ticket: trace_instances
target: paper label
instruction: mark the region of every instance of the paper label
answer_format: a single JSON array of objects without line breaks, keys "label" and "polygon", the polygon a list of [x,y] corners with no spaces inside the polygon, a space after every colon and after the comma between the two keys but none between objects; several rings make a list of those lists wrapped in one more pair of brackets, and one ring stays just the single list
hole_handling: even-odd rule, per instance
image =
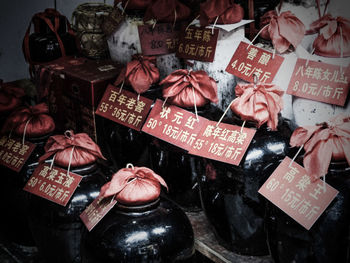
[{"label": "paper label", "polygon": [[253,45],[248,46],[248,44],[244,42],[241,42],[227,66],[226,71],[246,81],[250,82],[254,82],[254,74],[258,77],[260,82],[266,83],[270,83],[274,78],[280,67],[284,59],[282,56],[276,55],[273,59],[273,54],[270,52],[261,48],[259,48]]},{"label": "paper label", "polygon": [[79,184],[83,177],[71,172],[67,175],[67,171],[58,167],[53,166],[51,170],[49,164],[40,164],[34,171],[32,175],[23,189],[24,190],[41,197],[58,204],[64,206],[66,206]]},{"label": "paper label", "polygon": [[204,125],[208,120],[198,115],[199,121],[197,121],[196,115],[181,108],[173,105],[169,105],[165,104],[163,108],[163,101],[157,100],[148,117],[146,121],[144,126],[142,127],[142,131],[186,150],[189,150],[193,145],[196,140],[202,125]]},{"label": "paper label", "polygon": [[87,229],[90,231],[96,226],[98,222],[102,220],[102,219],[114,206],[117,202],[113,197],[115,196],[111,196],[111,197],[104,198],[100,197],[95,199],[80,215],[80,217]]},{"label": "paper label", "polygon": [[201,27],[191,26],[187,29],[183,28],[182,33],[179,38],[179,43],[176,54],[178,57],[186,59],[202,61],[207,62],[212,62],[214,59],[216,48],[219,30],[215,28],[212,35],[212,29],[205,28]]},{"label": "paper label", "polygon": [[8,138],[8,136],[2,136],[0,139],[0,165],[3,165],[16,172],[20,172],[23,166],[29,158],[36,146],[35,144],[25,141],[23,145],[21,140],[17,138]]},{"label": "paper label", "polygon": [[335,197],[338,193],[338,191],[326,183],[325,183],[319,179],[314,182],[311,182],[311,178],[307,174],[305,168],[294,162],[290,165],[292,159],[286,157],[260,189],[259,192],[261,194],[308,230],[309,230]]},{"label": "paper label", "polygon": [[322,102],[342,106],[344,106],[349,90],[350,67],[344,68],[341,73],[340,66],[314,61],[310,61],[306,64],[307,60],[298,58],[287,90],[287,94],[308,99]]},{"label": "paper label", "polygon": [[222,123],[216,126],[217,122],[212,121],[208,121],[202,128],[193,146],[189,151],[189,153],[211,159],[235,165],[239,165],[239,164],[245,153],[251,141],[254,136],[256,131],[255,129],[243,128],[242,133],[241,132],[241,127],[239,126]]},{"label": "paper label", "polygon": [[157,23],[153,29],[153,25],[142,25],[138,26],[138,29],[141,46],[143,56],[144,55],[161,55],[166,54],[175,53],[178,44],[179,38],[179,30],[174,28],[172,24],[168,23]]},{"label": "paper label", "polygon": [[119,89],[109,84],[104,94],[96,111],[96,114],[133,129],[140,131],[143,124],[149,112],[152,105],[153,101],[147,98],[140,96],[138,99],[138,95],[132,92],[130,92],[124,89],[119,93]]}]

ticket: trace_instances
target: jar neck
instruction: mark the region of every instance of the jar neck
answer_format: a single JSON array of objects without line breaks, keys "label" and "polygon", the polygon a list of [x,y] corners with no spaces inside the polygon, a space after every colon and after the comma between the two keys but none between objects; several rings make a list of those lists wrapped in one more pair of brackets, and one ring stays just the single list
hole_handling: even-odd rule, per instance
[{"label": "jar neck", "polygon": [[138,213],[150,211],[158,207],[160,203],[160,198],[159,198],[155,200],[141,205],[129,205],[118,203],[117,202],[117,207],[121,212],[134,213]]},{"label": "jar neck", "polygon": [[[71,172],[77,174],[81,176],[85,176],[90,175],[97,171],[98,167],[97,161],[93,163],[87,165],[76,167],[71,168],[70,171]],[[63,169],[67,169],[67,167],[63,167],[58,165],[56,166],[59,167]]]}]

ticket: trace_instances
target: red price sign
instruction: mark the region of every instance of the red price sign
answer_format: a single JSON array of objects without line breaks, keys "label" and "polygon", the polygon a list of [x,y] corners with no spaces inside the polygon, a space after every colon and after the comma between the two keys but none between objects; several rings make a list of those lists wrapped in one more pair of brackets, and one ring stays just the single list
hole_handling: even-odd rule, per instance
[{"label": "red price sign", "polygon": [[202,128],[200,132],[198,137],[192,147],[189,151],[189,153],[211,159],[235,165],[239,165],[239,164],[245,153],[251,141],[254,136],[256,131],[255,129],[243,128],[241,133],[241,127],[238,126],[221,123],[217,126],[217,122],[212,121],[208,121]]},{"label": "red price sign", "polygon": [[307,174],[305,168],[294,162],[291,165],[291,158],[286,157],[269,178],[259,190],[262,195],[282,210],[308,230],[309,230],[323,212],[328,206],[338,193],[338,191],[329,185],[323,182],[319,179],[314,182],[311,182],[311,178]]},{"label": "red price sign", "polygon": [[241,42],[238,47],[226,69],[227,72],[232,74],[246,81],[250,82],[254,82],[254,74],[258,77],[260,82],[268,83],[272,82],[282,63],[284,58],[278,55],[273,58],[273,54],[261,48],[259,48],[253,45],[249,46],[246,42]]},{"label": "red price sign", "polygon": [[175,145],[186,150],[192,147],[192,146],[196,140],[202,125],[204,125],[208,120],[204,118],[199,116],[197,121],[196,115],[181,108],[177,107],[173,105],[163,105],[163,101],[157,100],[146,121],[144,126],[142,127],[142,131]]},{"label": "red price sign", "polygon": [[192,26],[186,29],[184,27],[180,36],[179,44],[178,46],[176,55],[181,58],[197,60],[207,62],[212,62],[214,59],[216,48],[219,30],[215,28],[212,34],[212,29],[208,29],[208,28]]},{"label": "red price sign", "polygon": [[81,219],[88,230],[89,231],[91,231],[97,224],[114,206],[117,202],[118,201],[114,200],[113,196],[106,198],[99,197],[101,198],[97,198],[84,210],[80,216]]},{"label": "red price sign", "polygon": [[341,106],[344,106],[349,90],[350,67],[345,68],[341,71],[339,66],[329,64],[315,61],[310,61],[306,64],[307,60],[299,58],[296,63],[290,83],[287,90],[287,94],[318,101]]},{"label": "red price sign", "polygon": [[138,26],[138,29],[141,46],[143,56],[144,55],[161,55],[166,54],[175,53],[178,45],[179,37],[179,30],[175,29],[172,24],[168,23],[157,23],[154,27],[151,25],[142,25]]},{"label": "red price sign", "polygon": [[31,193],[63,206],[66,206],[68,202],[74,193],[79,184],[82,179],[82,176],[69,172],[68,175],[66,170],[57,167],[53,167],[50,170],[50,166],[46,164],[40,164],[34,171],[32,175],[23,189]]},{"label": "red price sign", "polygon": [[16,172],[19,172],[32,153],[36,146],[35,144],[25,141],[23,145],[21,140],[16,138],[8,138],[8,136],[2,136],[0,139],[0,165],[3,165]]},{"label": "red price sign", "polygon": [[109,85],[106,90],[104,94],[96,111],[96,114],[133,129],[140,131],[148,113],[149,113],[153,101],[147,98],[140,96],[139,99],[137,94],[130,92],[124,89],[120,93],[118,88],[116,88],[112,85]]}]

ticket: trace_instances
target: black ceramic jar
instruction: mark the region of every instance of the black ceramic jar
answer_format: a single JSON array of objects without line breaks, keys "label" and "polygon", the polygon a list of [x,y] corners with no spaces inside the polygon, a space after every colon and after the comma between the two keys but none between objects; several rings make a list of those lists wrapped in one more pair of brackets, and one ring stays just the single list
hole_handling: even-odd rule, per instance
[{"label": "black ceramic jar", "polygon": [[70,200],[65,207],[34,195],[29,195],[29,224],[40,253],[47,262],[55,262],[60,263],[65,262],[69,263],[74,262],[80,262],[80,241],[82,231],[85,227],[79,217],[79,216],[85,209],[99,194],[101,186],[106,182],[106,178],[101,172],[98,163],[93,163],[88,165],[72,169],[71,172],[83,176],[82,180]]},{"label": "black ceramic jar", "polygon": [[[220,162],[202,158],[196,165],[199,182],[200,195],[203,209],[218,239],[219,243],[228,249],[236,253],[247,255],[265,255],[269,254],[264,226],[264,219],[266,211],[266,200],[258,192],[259,189],[290,151],[289,142],[291,131],[289,123],[280,117],[278,126],[276,131],[271,131],[266,124],[262,125],[257,131],[239,165],[235,166]],[[236,119],[232,124],[242,126],[242,122]],[[248,122],[244,127],[253,128],[254,126]]]},{"label": "black ceramic jar", "polygon": [[326,178],[326,182],[339,191],[339,193],[311,228],[307,230],[300,225],[278,208],[271,204],[267,224],[268,237],[273,259],[277,263],[286,263],[290,262],[301,263],[312,262],[323,263],[332,262],[343,263],[350,262],[350,213],[349,209],[350,205],[350,168],[346,162],[331,162]]},{"label": "black ceramic jar", "polygon": [[82,263],[118,263],[125,262],[146,263],[155,262],[159,263],[184,262],[193,262],[194,254],[194,240],[193,231],[190,223],[184,212],[175,203],[160,196],[158,200],[137,206],[123,205],[119,203],[105,216],[91,232],[85,230],[82,237]]}]

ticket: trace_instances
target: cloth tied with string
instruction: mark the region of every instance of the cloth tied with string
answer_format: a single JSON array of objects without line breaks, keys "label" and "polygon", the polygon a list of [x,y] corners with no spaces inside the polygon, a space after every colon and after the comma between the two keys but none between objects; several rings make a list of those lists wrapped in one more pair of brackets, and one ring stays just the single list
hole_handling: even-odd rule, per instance
[{"label": "cloth tied with string", "polygon": [[99,197],[106,197],[110,196],[115,195],[115,199],[122,204],[129,205],[140,205],[145,204],[151,202],[155,200],[159,197],[161,190],[161,184],[168,189],[167,185],[163,178],[150,169],[145,167],[134,167],[130,168],[123,168],[113,175],[111,181],[102,186]]},{"label": "cloth tied with string", "polygon": [[23,135],[25,132],[25,136],[31,138],[43,136],[49,134],[55,130],[55,125],[54,121],[52,117],[48,115],[49,111],[47,104],[42,103],[34,106],[26,106],[22,107],[10,114],[10,116],[6,120],[2,132],[6,133],[11,131],[18,135]]},{"label": "cloth tied with string", "polygon": [[21,105],[22,101],[22,97],[25,97],[25,90],[11,83],[3,83],[1,79],[0,81],[0,114],[6,114],[12,111]]},{"label": "cloth tied with string", "polygon": [[310,29],[306,32],[309,34],[319,33],[318,37],[314,41],[313,46],[315,54],[326,57],[350,57],[350,20],[343,17],[339,17],[333,18],[329,13],[314,22],[310,25]]},{"label": "cloth tied with string", "polygon": [[265,123],[267,123],[267,126],[273,130],[277,130],[278,122],[278,116],[279,112],[283,109],[283,102],[282,95],[285,93],[274,84],[268,83],[259,83],[259,82],[255,84],[253,83],[244,84],[246,83],[240,83],[236,85],[235,91],[237,98],[233,100],[231,106],[231,110],[236,114],[240,116],[242,120],[248,121],[252,121],[257,122],[257,126],[258,128]]},{"label": "cloth tied with string", "polygon": [[290,145],[293,147],[300,147],[303,145],[305,152],[303,162],[304,167],[312,179],[315,180],[326,175],[331,161],[339,161],[346,160],[350,166],[350,116],[346,116],[342,114],[333,118],[328,121],[315,126],[306,126],[297,128],[293,133],[290,139]]},{"label": "cloth tied with string", "polygon": [[120,2],[122,2],[122,7],[127,10],[143,10],[147,8],[152,2],[154,0],[115,0],[114,2],[114,6],[118,6],[116,5]]},{"label": "cloth tied with string", "polygon": [[191,10],[185,5],[177,0],[154,0],[148,7],[145,14],[144,19],[145,22],[154,19],[158,22],[171,23],[175,24],[178,21],[183,21],[189,18],[191,14]]},{"label": "cloth tied with string", "polygon": [[200,23],[202,26],[206,26],[212,23],[221,24],[231,24],[240,22],[244,16],[244,10],[239,4],[235,4],[233,0],[208,0],[205,2],[200,4]]},{"label": "cloth tied with string", "polygon": [[124,80],[127,85],[131,85],[134,90],[139,94],[140,94],[148,90],[150,86],[158,82],[160,76],[159,71],[155,64],[156,64],[156,56],[145,56],[138,54],[132,56],[132,61],[127,64],[126,68],[123,69],[114,84],[117,85],[121,84]]},{"label": "cloth tied with string", "polygon": [[39,162],[42,162],[49,158],[49,157],[54,156],[54,163],[60,166],[65,167],[77,167],[86,165],[94,163],[98,158],[105,159],[105,157],[103,156],[99,147],[86,133],[81,133],[75,134],[71,131],[66,131],[64,135],[59,135],[51,136],[48,140],[44,148],[46,153],[40,157]]},{"label": "cloth tied with string", "polygon": [[271,10],[264,14],[261,18],[260,27],[264,28],[261,33],[261,37],[268,40],[271,40],[275,49],[280,53],[283,53],[288,50],[291,45],[295,50],[304,37],[306,29],[304,24],[294,14],[289,11],[283,12],[278,16],[275,10]]},{"label": "cloth tied with string", "polygon": [[199,107],[203,106],[210,102],[218,103],[217,92],[217,85],[214,79],[208,76],[208,74],[204,71],[190,71],[186,69],[180,69],[173,72],[160,82],[160,85],[163,85],[163,97],[171,104],[186,108]]}]

